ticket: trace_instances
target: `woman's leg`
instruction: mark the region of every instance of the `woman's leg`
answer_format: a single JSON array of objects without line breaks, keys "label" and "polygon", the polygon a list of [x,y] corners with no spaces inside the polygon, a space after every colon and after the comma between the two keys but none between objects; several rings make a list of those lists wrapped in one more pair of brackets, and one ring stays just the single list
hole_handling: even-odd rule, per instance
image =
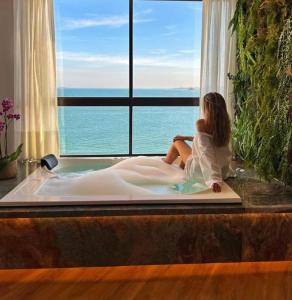
[{"label": "woman's leg", "polygon": [[170,148],[166,157],[164,160],[166,163],[171,164],[180,156],[183,164],[181,164],[181,167],[184,168],[184,166],[187,160],[192,153],[191,147],[186,143],[183,141],[175,141]]}]

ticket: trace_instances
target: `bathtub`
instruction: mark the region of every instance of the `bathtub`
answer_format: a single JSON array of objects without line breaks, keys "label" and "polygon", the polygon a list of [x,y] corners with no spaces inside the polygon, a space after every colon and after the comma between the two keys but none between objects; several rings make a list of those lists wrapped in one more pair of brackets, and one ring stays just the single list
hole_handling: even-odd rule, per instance
[{"label": "bathtub", "polygon": [[[189,195],[183,194],[170,194],[149,196],[121,195],[96,195],[92,196],[62,195],[41,195],[37,192],[45,185],[52,175],[40,168],[30,175],[13,190],[0,200],[0,206],[10,207],[23,206],[51,206],[94,205],[106,205],[125,204],[127,205],[134,204],[198,204],[241,203],[240,197],[224,182],[221,193],[215,193],[210,190],[211,189]],[[76,172],[85,172],[88,170],[96,170],[110,167],[124,158],[61,158],[58,166],[53,170],[58,174],[70,174]]]}]

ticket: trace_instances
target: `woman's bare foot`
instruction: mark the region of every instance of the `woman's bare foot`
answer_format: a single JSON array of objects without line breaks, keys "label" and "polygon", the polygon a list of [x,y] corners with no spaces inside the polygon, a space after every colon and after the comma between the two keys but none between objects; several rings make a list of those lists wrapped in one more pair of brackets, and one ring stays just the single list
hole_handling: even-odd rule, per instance
[{"label": "woman's bare foot", "polygon": [[212,188],[213,192],[218,193],[222,192],[221,191],[221,187],[218,183],[214,183],[212,186]]}]

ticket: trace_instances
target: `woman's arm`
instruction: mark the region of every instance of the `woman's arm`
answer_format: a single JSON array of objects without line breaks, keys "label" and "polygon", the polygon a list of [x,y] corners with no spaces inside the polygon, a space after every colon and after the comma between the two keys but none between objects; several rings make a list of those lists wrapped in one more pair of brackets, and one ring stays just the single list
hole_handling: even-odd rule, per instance
[{"label": "woman's arm", "polygon": [[181,140],[182,141],[193,141],[194,137],[192,136],[181,136],[177,135],[179,136],[175,136],[173,140],[174,142],[177,141]]}]

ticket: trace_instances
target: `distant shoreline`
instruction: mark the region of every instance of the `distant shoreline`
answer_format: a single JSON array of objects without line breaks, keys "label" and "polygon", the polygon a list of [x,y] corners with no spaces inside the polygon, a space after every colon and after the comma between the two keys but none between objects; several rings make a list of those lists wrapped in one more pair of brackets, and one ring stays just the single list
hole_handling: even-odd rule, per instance
[{"label": "distant shoreline", "polygon": [[[125,88],[64,88],[60,87],[56,90],[58,91],[58,96],[65,97],[129,97],[129,89]],[[138,88],[133,90],[134,96],[137,97],[200,97],[200,88],[160,88],[162,89],[154,88]]]},{"label": "distant shoreline", "polygon": [[[76,89],[97,90],[128,90],[128,88],[108,88],[90,87],[57,87],[57,89]],[[134,88],[137,90],[175,90],[179,89],[186,90],[198,90],[201,88],[199,87],[174,87],[172,88]]]}]

